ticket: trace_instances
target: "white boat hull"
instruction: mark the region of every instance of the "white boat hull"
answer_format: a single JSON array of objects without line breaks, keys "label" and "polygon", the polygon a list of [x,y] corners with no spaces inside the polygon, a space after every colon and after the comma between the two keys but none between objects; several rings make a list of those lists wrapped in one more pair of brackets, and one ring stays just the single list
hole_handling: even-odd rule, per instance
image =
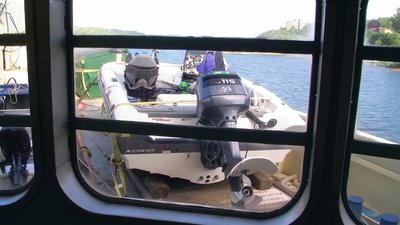
[{"label": "white boat hull", "polygon": [[[119,120],[147,122],[196,126],[199,120],[196,110],[197,100],[196,94],[159,94],[155,102],[139,102],[133,103],[129,101],[127,91],[123,83],[124,71],[126,64],[114,62],[105,64],[100,71],[100,87],[103,93],[105,105],[111,119]],[[201,155],[200,151],[193,151],[192,149],[182,150],[178,153],[173,151],[160,151],[138,152],[138,148],[132,148],[127,151],[121,151],[124,163],[127,169],[138,169],[154,173],[188,180],[194,183],[205,184],[215,183],[224,180],[226,175],[220,167],[213,169],[209,169],[204,167],[201,161]],[[250,110],[257,114],[260,120],[267,122],[270,120],[276,120],[276,124],[269,128],[264,128],[270,130],[280,130],[305,131],[306,123],[296,112],[283,102],[274,94],[262,87],[246,79],[242,78],[243,85],[247,90],[251,98]],[[273,145],[268,145],[268,148],[255,150],[249,149],[241,151],[241,157],[266,157],[276,164],[282,161],[286,154],[291,151],[290,146],[274,148]],[[179,84],[181,72],[179,65],[164,64],[160,64],[160,72],[158,80],[166,81],[175,85]],[[237,119],[237,128],[254,129],[257,125],[255,121],[244,115]],[[164,116],[159,116],[160,112],[164,112]]]}]

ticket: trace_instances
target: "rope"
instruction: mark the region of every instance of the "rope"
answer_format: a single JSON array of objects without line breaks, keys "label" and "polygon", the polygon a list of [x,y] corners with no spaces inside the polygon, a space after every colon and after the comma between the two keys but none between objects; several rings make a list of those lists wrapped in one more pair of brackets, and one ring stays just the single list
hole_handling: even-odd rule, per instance
[{"label": "rope", "polygon": [[[15,82],[12,84],[11,85],[13,85],[13,89],[9,89],[8,92],[8,94],[10,98],[10,103],[13,104],[17,104],[18,102],[18,94],[20,90],[24,88],[22,85],[18,84],[18,83],[14,77],[12,77],[7,81],[7,85],[10,85],[10,80]],[[14,99],[13,97],[14,95]]]},{"label": "rope", "polygon": [[100,70],[96,69],[89,69],[79,68],[75,68],[75,72],[80,72],[81,74],[81,85],[84,92],[83,92],[78,100],[78,105],[86,95],[91,99],[93,99],[92,98],[89,93],[90,90],[93,85],[97,80],[99,76],[99,74],[97,75],[93,81],[89,83],[88,87],[86,87],[84,73],[97,72]]},{"label": "rope", "polygon": [[97,175],[97,173],[93,170],[92,169],[92,168],[85,163],[82,159],[78,158],[78,162],[79,160],[82,164],[83,165],[98,179],[111,191],[113,191],[113,188],[108,185],[107,184],[102,178],[101,180],[101,177]]}]

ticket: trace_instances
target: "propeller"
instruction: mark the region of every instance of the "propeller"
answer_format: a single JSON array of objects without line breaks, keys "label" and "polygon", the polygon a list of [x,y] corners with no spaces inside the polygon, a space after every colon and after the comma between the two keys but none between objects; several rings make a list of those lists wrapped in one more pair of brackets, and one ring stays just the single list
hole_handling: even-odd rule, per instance
[{"label": "propeller", "polygon": [[245,208],[245,205],[258,205],[262,201],[262,197],[255,195],[253,190],[251,181],[248,176],[253,174],[259,172],[266,174],[273,174],[277,172],[279,167],[269,159],[265,157],[255,157],[253,158],[248,158],[244,159],[235,165],[230,171],[227,177],[229,181],[231,190],[231,199],[232,205],[236,208]]}]

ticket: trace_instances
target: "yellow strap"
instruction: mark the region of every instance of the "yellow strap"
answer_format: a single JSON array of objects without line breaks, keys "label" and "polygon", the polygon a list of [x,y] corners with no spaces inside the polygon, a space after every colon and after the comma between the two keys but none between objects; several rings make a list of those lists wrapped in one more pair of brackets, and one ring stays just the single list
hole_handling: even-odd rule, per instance
[{"label": "yellow strap", "polygon": [[79,68],[75,68],[74,72],[75,70],[75,72],[86,73],[97,72],[100,70],[98,69],[91,69]]},{"label": "yellow strap", "polygon": [[117,165],[118,171],[118,176],[120,180],[120,182],[117,181],[117,177],[113,174],[115,187],[114,185],[114,187],[119,197],[122,197],[120,190],[122,188],[124,196],[128,195],[127,194],[127,192],[125,176],[123,165],[121,158],[121,155],[120,150],[117,143],[116,135],[114,132],[112,135],[113,144],[114,156],[114,164]]}]

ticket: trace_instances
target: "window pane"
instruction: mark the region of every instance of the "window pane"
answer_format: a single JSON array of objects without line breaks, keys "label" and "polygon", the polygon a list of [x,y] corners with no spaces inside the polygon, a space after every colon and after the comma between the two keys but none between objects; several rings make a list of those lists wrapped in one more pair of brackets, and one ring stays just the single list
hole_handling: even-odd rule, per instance
[{"label": "window pane", "polygon": [[3,51],[0,57],[0,114],[29,114],[29,108],[30,104],[29,97],[29,86],[28,82],[27,61],[26,47],[22,46],[0,46]]},{"label": "window pane", "polygon": [[377,0],[369,0],[367,11],[366,34],[364,41],[365,45],[389,46],[396,47],[400,47],[400,2],[397,0],[387,0],[383,1]]},{"label": "window pane", "polygon": [[[349,195],[349,203],[353,203],[353,212],[361,218],[367,224],[378,224],[383,214],[392,214],[398,217],[400,216],[400,204],[397,197],[400,196],[400,173],[399,160],[377,157],[363,155],[353,154],[351,160],[347,188],[347,192]],[[358,204],[354,204],[351,200],[354,200],[355,196]]]},{"label": "window pane", "polygon": [[1,170],[0,181],[0,195],[2,191],[6,191],[21,187],[31,180],[34,174],[33,158],[31,142],[31,131],[30,127],[26,128],[16,127],[2,127],[0,130],[0,146],[1,150],[0,155],[0,166]]},{"label": "window pane", "polygon": [[[229,37],[309,40],[313,40],[315,17],[315,0],[287,1],[269,1],[252,0],[248,1],[208,0],[197,2],[191,2],[180,0],[172,0],[168,1],[158,0],[139,1],[123,0],[114,1],[112,5],[106,0],[82,0],[74,2],[73,14],[74,34],[97,35],[101,34],[110,35],[147,35]],[[92,10],[95,5],[96,10]]]},{"label": "window pane", "polygon": [[399,90],[400,80],[400,63],[396,62],[370,61],[364,61],[362,69],[362,77],[360,86],[359,101],[357,116],[357,129],[361,132],[356,132],[356,138],[368,141],[379,142],[385,142],[389,141],[397,143],[400,143],[400,121],[397,119],[400,111],[400,103],[399,98],[400,94]]},{"label": "window pane", "polygon": [[[263,54],[254,53],[220,52],[201,50],[156,50],[157,58],[153,59],[151,50],[135,49],[117,51],[104,49],[75,49],[75,83],[78,107],[77,116],[122,120],[187,125],[194,126],[198,125],[271,130],[280,130],[302,132],[306,130],[306,117],[308,104],[311,57],[307,55]],[[101,110],[102,103],[105,108],[105,115]],[[212,72],[203,71],[213,67]],[[204,62],[206,67],[201,67]]]},{"label": "window pane", "polygon": [[25,21],[24,4],[24,0],[8,0],[6,1],[2,1],[0,4],[0,34],[15,33],[25,33]]},{"label": "window pane", "polygon": [[[80,171],[87,183],[95,190],[107,196],[178,203],[188,203],[229,209],[233,207],[231,201],[231,191],[236,193],[232,199],[241,203],[246,199],[245,208],[251,210],[265,212],[274,210],[286,205],[297,192],[301,181],[304,152],[304,148],[299,146],[278,145],[254,143],[244,143],[220,141],[209,141],[161,136],[125,134],[114,134],[79,130],[77,138],[78,160]],[[231,174],[231,178],[226,179],[226,174]],[[121,167],[118,169],[118,162],[122,162]],[[234,167],[238,161],[241,166]],[[229,181],[233,183],[233,187],[229,185]],[[122,184],[126,180],[126,187]],[[125,174],[119,173],[125,170]]]}]

